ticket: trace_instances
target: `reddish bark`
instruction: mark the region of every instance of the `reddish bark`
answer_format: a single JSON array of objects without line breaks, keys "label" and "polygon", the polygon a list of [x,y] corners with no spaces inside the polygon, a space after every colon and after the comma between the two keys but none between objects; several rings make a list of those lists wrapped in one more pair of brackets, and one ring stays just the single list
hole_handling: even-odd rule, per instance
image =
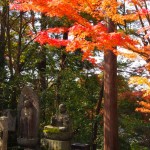
[{"label": "reddish bark", "polygon": [[[117,58],[115,54],[112,51],[108,50],[106,50],[104,56],[104,60],[105,64],[104,69],[105,70],[104,75],[104,150],[118,150],[118,127],[117,110],[117,89],[116,85],[117,69]],[[110,19],[108,22],[108,32],[112,32],[115,30],[115,26],[113,22]]]}]

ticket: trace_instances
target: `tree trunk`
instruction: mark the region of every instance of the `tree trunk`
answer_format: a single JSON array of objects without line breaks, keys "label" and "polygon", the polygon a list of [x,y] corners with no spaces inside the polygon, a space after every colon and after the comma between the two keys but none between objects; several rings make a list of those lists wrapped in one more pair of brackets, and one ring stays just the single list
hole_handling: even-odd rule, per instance
[{"label": "tree trunk", "polygon": [[[46,48],[43,46],[41,46],[41,51],[39,53],[40,58],[41,56],[41,60],[38,65],[39,75],[39,83],[40,83],[39,87],[41,91],[45,90],[47,86],[46,81],[46,73],[45,75],[46,69]],[[47,29],[46,28],[47,24],[46,19],[48,18],[44,15],[42,15],[41,18],[41,30]]]},{"label": "tree trunk", "polygon": [[21,12],[20,11],[19,24],[19,28],[18,43],[17,55],[16,66],[16,71],[15,69],[17,77],[21,76],[20,75],[21,70],[20,59],[22,51],[22,38],[23,34],[22,36],[23,24],[23,14],[25,13]]},{"label": "tree trunk", "polygon": [[4,72],[5,60],[4,55],[5,51],[6,41],[5,33],[6,35],[6,27],[5,29],[6,25],[7,10],[7,6],[5,3],[3,7],[2,6],[2,11],[0,15],[0,73],[1,71],[0,76],[0,82],[3,82],[4,77],[4,73],[5,71]]},{"label": "tree trunk", "polygon": [[[117,109],[117,89],[116,85],[117,69],[117,58],[115,54],[112,51],[108,50],[104,53],[105,70],[104,73],[104,150],[118,150],[118,126]],[[108,32],[114,32],[115,28],[115,27],[114,23],[110,20],[108,20]]]},{"label": "tree trunk", "polygon": [[9,3],[8,5],[7,8],[8,6],[7,13],[7,18],[6,29],[7,33],[6,31],[7,35],[6,33],[7,37],[7,44],[8,50],[9,64],[8,66],[10,71],[10,76],[11,74],[10,79],[13,78],[13,68],[12,57],[11,44],[10,28],[10,21],[9,8]]},{"label": "tree trunk", "polygon": [[6,21],[7,11],[7,7],[4,3],[4,6],[0,7],[2,8],[0,15],[0,100],[1,104],[0,109],[2,109],[4,104],[2,103],[4,100],[3,91],[4,91],[3,87],[2,83],[3,84],[5,77],[6,73],[5,75],[6,71],[5,73],[5,59],[4,55],[6,47],[6,39],[5,35],[6,31],[5,25],[6,27]]},{"label": "tree trunk", "polygon": [[[100,115],[100,111],[103,97],[104,87],[104,82],[102,82],[101,89],[100,88],[99,98],[96,108],[95,112],[95,116],[96,116]],[[99,124],[97,123],[100,123],[96,120],[93,126],[93,136],[92,140],[93,146],[92,150],[96,150],[96,147],[95,142],[97,138],[98,128]]]},{"label": "tree trunk", "polygon": [[[58,107],[61,102],[61,96],[59,91],[62,85],[62,74],[61,73],[65,70],[66,66],[66,60],[67,56],[65,50],[64,52],[65,48],[65,47],[62,46],[60,49],[61,53],[60,60],[60,69],[57,79],[56,95],[55,107],[58,108]],[[63,34],[63,39],[67,40],[68,38],[68,32],[67,32]]]}]

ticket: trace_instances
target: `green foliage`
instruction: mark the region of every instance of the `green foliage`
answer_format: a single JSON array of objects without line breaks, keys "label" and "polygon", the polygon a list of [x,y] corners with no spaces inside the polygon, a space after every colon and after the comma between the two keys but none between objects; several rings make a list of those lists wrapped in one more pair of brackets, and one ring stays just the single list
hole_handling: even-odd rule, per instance
[{"label": "green foliage", "polygon": [[119,75],[117,80],[118,86],[118,107],[119,125],[119,137],[120,149],[123,150],[131,150],[136,149],[134,150],[143,149],[148,149],[149,145],[148,142],[150,139],[148,135],[146,134],[149,132],[150,128],[150,126],[148,122],[145,122],[143,116],[139,113],[134,111],[136,110],[137,105],[136,101],[138,100],[132,93],[132,89],[129,88],[127,79],[120,75]]},{"label": "green foliage", "polygon": [[[123,100],[119,102],[119,134],[121,141],[120,140],[121,145],[119,146],[124,147],[126,147],[126,145],[130,146],[130,149],[133,150],[141,150],[139,149],[143,150],[148,149],[149,145],[150,137],[146,135],[148,131],[149,133],[150,127],[149,123],[144,121],[140,113],[135,112],[136,105],[136,101],[127,100]],[[123,148],[122,148],[123,150],[125,149]]]},{"label": "green foliage", "polygon": [[[60,71],[61,63],[61,51],[62,50],[51,47],[49,47],[49,52],[47,53],[48,65],[46,72],[49,76],[52,80],[49,81],[48,88],[44,91],[42,93],[40,97],[41,97],[41,107],[43,112],[42,115],[45,114],[45,124],[50,122],[50,118],[52,114],[57,112],[56,103],[57,97],[59,94],[59,98],[60,102],[58,103],[65,103],[67,106],[68,111],[72,119],[73,123],[73,128],[75,132],[74,140],[78,142],[90,142],[92,134],[92,127],[94,119],[94,115],[92,119],[88,116],[88,112],[89,110],[94,112],[93,108],[95,106],[99,96],[100,85],[99,84],[99,78],[91,72],[87,72],[84,70],[88,70],[93,67],[92,66],[89,62],[85,61],[85,62],[81,60],[81,54],[80,52],[72,53],[65,53],[66,57],[66,61],[65,68],[61,70]],[[58,79],[60,80],[58,85]]]},{"label": "green foliage", "polygon": [[149,148],[142,146],[141,146],[137,143],[131,143],[131,150],[149,150]]}]

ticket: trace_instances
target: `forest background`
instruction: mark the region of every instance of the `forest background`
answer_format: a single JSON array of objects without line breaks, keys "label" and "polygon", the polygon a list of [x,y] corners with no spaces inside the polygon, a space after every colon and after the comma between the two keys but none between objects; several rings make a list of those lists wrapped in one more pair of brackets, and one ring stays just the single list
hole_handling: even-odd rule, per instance
[{"label": "forest background", "polygon": [[[104,104],[103,93],[104,88],[103,87],[104,81],[103,72],[104,70],[103,51],[95,48],[92,54],[101,60],[97,63],[93,58],[88,50],[94,48],[88,46],[86,42],[84,46],[90,48],[84,52],[77,44],[76,51],[66,52],[66,40],[69,38],[66,29],[71,27],[75,19],[70,20],[68,16],[57,17],[43,14],[39,12],[35,12],[31,10],[27,12],[10,10],[9,2],[6,0],[0,2],[0,10],[0,58],[0,111],[8,108],[12,109],[16,109],[21,89],[25,85],[31,85],[40,98],[41,114],[41,128],[50,122],[50,118],[57,110],[59,103],[65,103],[72,118],[74,130],[74,141],[78,142],[89,143],[92,145],[96,145],[99,149],[103,149],[103,108]],[[119,139],[120,147],[124,150],[126,149],[145,150],[150,148],[150,135],[148,134],[150,130],[149,117],[150,108],[149,99],[149,41],[149,28],[150,22],[148,5],[149,7],[149,1],[142,0],[140,1],[130,1],[130,5],[127,5],[127,1],[121,1],[117,6],[117,13],[127,17],[123,20],[123,24],[116,20],[117,31],[122,32],[136,40],[136,42],[126,38],[123,42],[132,42],[138,45],[137,47],[128,46],[131,51],[117,52],[113,49],[113,51],[119,57],[117,65],[118,66],[117,73],[118,100]],[[97,24],[101,18],[99,19],[86,12],[80,12],[80,16],[81,16],[93,24]],[[40,33],[38,32],[50,28],[55,28],[49,31],[52,38],[51,41],[45,41],[45,32]],[[136,83],[143,86],[137,91],[136,85],[131,87],[128,83],[129,79],[132,75],[137,77],[130,79],[130,83]],[[145,60],[145,64],[136,66],[131,64],[138,59],[136,58]],[[106,39],[105,47],[108,43],[110,48],[117,44],[115,43],[111,45],[111,41],[110,38]],[[103,24],[97,27],[105,31],[105,20],[103,19]],[[118,42],[121,37],[115,33],[113,38]],[[88,42],[91,41],[90,36],[82,35]],[[79,28],[81,26],[76,26],[79,33],[80,32],[85,29]],[[36,39],[40,44],[34,41]],[[126,56],[128,58],[121,59]],[[142,90],[143,87],[147,89]],[[50,44],[44,44],[48,42]]]}]

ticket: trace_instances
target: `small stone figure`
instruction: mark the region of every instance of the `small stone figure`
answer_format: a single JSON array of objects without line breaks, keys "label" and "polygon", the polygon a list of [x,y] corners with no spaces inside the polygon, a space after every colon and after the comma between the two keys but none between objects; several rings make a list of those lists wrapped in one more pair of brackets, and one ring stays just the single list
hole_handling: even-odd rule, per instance
[{"label": "small stone figure", "polygon": [[68,140],[72,138],[72,134],[71,123],[70,118],[67,112],[66,106],[64,104],[60,104],[59,107],[59,114],[54,115],[51,120],[51,124],[44,127],[44,134],[46,138],[56,140]]},{"label": "small stone figure", "polygon": [[58,116],[57,114],[52,117],[52,120],[51,125],[55,127],[57,127],[61,130],[59,131],[69,131],[70,129],[70,119],[68,113],[67,115],[67,110],[65,105],[64,104],[60,104],[59,107],[59,112]]},{"label": "small stone figure", "polygon": [[25,99],[23,107],[21,111],[20,124],[20,136],[23,138],[28,138],[30,139],[34,137],[33,128],[34,128],[33,125],[34,114],[33,109],[34,109],[31,102],[30,101],[28,96],[26,95],[25,94]]}]

